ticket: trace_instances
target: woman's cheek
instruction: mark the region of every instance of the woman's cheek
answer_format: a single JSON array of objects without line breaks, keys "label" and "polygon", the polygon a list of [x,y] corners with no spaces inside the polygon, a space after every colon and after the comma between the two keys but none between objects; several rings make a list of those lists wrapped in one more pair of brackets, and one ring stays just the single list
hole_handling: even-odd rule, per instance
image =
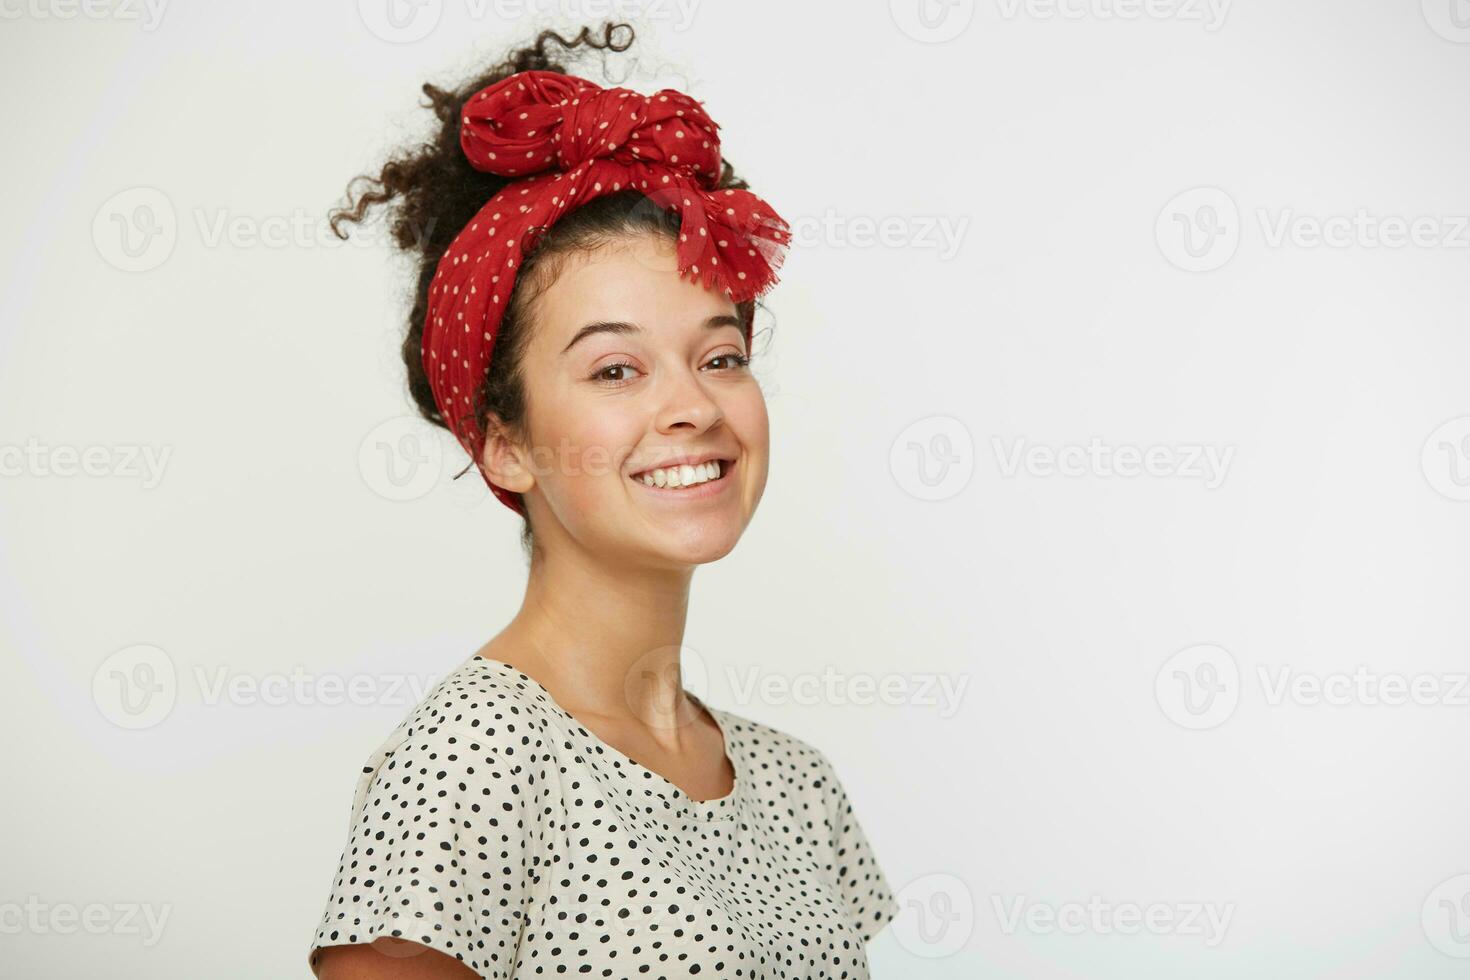
[{"label": "woman's cheek", "polygon": [[585,503],[594,503],[611,493],[621,489],[620,482],[624,477],[623,472],[636,439],[636,434],[627,424],[616,424],[617,419],[604,419],[601,424],[585,426],[576,434],[575,443],[578,447],[578,465],[575,472],[578,498]]},{"label": "woman's cheek", "polygon": [[749,452],[764,457],[769,448],[769,419],[765,400],[758,386],[752,385],[752,392],[738,401],[735,410],[738,414],[738,422],[734,425],[738,436]]},{"label": "woman's cheek", "polygon": [[754,386],[754,393],[751,399],[742,403],[742,418],[738,433],[751,464],[745,489],[748,500],[747,508],[752,512],[762,497],[767,482],[769,461],[769,418],[764,397],[758,386]]}]

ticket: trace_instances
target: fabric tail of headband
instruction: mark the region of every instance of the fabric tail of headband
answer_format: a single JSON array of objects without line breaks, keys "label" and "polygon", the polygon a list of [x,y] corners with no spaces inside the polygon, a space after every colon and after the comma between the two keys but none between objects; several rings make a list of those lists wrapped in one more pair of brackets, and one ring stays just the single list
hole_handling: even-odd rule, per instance
[{"label": "fabric tail of headband", "polygon": [[717,189],[722,161],[717,125],[694,98],[669,88],[647,96],[622,88],[603,88],[583,78],[554,72],[529,70],[512,75],[476,93],[464,105],[460,129],[461,148],[475,169],[516,178],[488,201],[449,245],[431,282],[423,339],[424,364],[440,414],[502,503],[522,514],[514,492],[495,486],[484,472],[481,453],[486,435],[477,422],[475,398],[485,378],[499,326],[523,257],[534,247],[534,236],[583,203],[603,195],[634,188],[658,207],[676,209],[681,223],[676,258],[680,274],[739,303],[758,297],[773,286],[790,242],[789,224],[764,201],[746,190]]}]

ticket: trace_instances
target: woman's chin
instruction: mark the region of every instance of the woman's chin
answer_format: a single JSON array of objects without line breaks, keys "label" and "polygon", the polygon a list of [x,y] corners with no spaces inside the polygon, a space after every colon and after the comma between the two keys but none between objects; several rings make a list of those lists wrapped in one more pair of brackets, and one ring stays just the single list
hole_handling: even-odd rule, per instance
[{"label": "woman's chin", "polygon": [[717,561],[729,554],[739,541],[743,531],[743,522],[736,519],[708,516],[702,519],[688,518],[677,519],[666,517],[654,522],[643,522],[637,536],[645,553],[655,555],[663,564],[693,566]]}]

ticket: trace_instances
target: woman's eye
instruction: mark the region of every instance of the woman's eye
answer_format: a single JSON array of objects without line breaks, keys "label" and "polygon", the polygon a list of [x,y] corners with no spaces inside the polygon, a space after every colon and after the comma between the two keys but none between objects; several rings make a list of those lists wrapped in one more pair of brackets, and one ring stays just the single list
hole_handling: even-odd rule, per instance
[{"label": "woman's eye", "polygon": [[746,357],[738,353],[719,354],[708,363],[713,364],[720,361],[728,362],[725,368],[716,368],[722,370],[731,370],[740,368],[745,366],[749,363]]},{"label": "woman's eye", "polygon": [[608,377],[609,372],[614,372],[632,369],[632,364],[625,362],[619,362],[613,364],[607,365],[595,372],[591,379],[598,381],[612,383],[616,383],[627,379],[621,377]]},{"label": "woman's eye", "polygon": [[[617,362],[600,368],[592,374],[590,379],[599,383],[613,385],[622,383],[631,379],[617,372],[636,371],[630,362]],[[714,356],[705,366],[718,370],[735,370],[748,366],[749,358],[736,352]]]}]

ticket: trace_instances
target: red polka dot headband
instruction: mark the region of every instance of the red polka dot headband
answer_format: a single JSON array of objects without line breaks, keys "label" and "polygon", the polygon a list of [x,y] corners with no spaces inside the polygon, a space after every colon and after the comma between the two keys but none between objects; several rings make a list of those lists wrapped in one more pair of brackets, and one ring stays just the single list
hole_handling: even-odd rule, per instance
[{"label": "red polka dot headband", "polygon": [[677,270],[706,288],[719,288],[737,304],[757,297],[774,285],[790,239],[789,225],[769,205],[747,190],[716,189],[722,164],[717,125],[694,98],[669,88],[647,96],[621,88],[604,89],[586,79],[555,72],[528,69],[485,88],[465,102],[460,127],[460,145],[474,169],[517,178],[495,195],[454,239],[439,262],[430,287],[423,337],[424,364],[439,412],[502,503],[524,515],[514,492],[491,484],[480,457],[486,435],[476,421],[475,398],[485,378],[497,332],[521,262],[537,234],[578,205],[625,188],[636,189],[660,207],[678,210],[680,221]]}]

